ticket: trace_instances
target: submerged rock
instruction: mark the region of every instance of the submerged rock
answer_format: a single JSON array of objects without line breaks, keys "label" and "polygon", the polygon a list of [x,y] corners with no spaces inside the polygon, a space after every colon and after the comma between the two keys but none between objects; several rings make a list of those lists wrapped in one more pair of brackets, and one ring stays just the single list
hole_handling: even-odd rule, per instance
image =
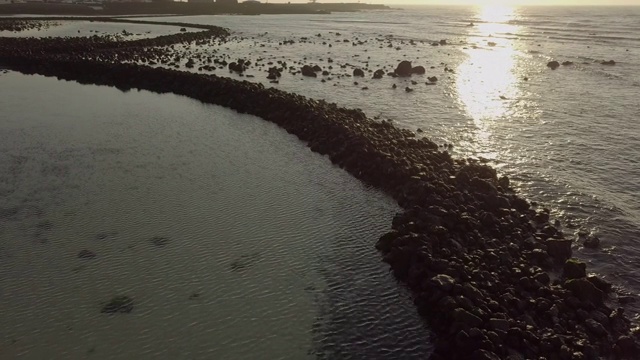
[{"label": "submerged rock", "polygon": [[169,239],[165,237],[154,237],[150,239],[150,243],[155,246],[158,247],[164,247],[169,244]]},{"label": "submerged rock", "polygon": [[556,68],[560,67],[560,63],[557,61],[551,61],[547,63],[547,67],[551,68],[553,70],[558,69]]},{"label": "submerged rock", "polygon": [[130,313],[133,309],[133,299],[127,296],[115,296],[106,304],[102,308],[101,313],[106,313],[110,314],[119,313]]},{"label": "submerged rock", "polygon": [[85,249],[83,250],[82,250],[78,253],[77,257],[83,259],[92,259],[96,257],[97,255],[92,251]]}]

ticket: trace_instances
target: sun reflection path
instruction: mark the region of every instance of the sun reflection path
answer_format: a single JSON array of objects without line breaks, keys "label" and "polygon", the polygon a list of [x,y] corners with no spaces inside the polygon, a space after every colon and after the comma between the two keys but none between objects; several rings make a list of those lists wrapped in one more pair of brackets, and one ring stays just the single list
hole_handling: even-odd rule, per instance
[{"label": "sun reflection path", "polygon": [[475,140],[476,153],[488,159],[495,159],[497,154],[491,150],[490,142],[493,130],[498,124],[510,114],[511,105],[520,95],[515,65],[517,52],[514,48],[513,40],[506,36],[498,36],[502,34],[517,34],[518,26],[507,23],[515,17],[515,8],[488,6],[479,8],[477,25],[469,28],[469,43],[475,45],[465,50],[468,57],[457,69],[456,86],[459,100],[468,114],[473,120],[477,130]]}]

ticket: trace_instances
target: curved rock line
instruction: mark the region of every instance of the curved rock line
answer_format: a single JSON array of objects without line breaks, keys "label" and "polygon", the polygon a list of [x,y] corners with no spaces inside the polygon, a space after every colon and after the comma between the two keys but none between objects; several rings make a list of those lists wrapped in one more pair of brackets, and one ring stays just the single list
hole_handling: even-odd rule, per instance
[{"label": "curved rock line", "polygon": [[[426,318],[436,334],[434,359],[498,359],[502,358],[593,359],[604,357],[633,358],[637,349],[635,334],[622,308],[613,309],[605,302],[612,286],[596,276],[587,276],[585,264],[570,258],[572,241],[565,238],[561,231],[549,221],[549,210],[537,210],[510,190],[508,177],[498,177],[495,169],[469,160],[454,159],[446,152],[439,151],[436,144],[405,129],[399,129],[387,121],[377,122],[368,118],[361,110],[341,108],[336,105],[252,83],[228,78],[146,66],[88,61],[82,57],[95,50],[90,42],[78,42],[71,51],[55,46],[55,52],[33,39],[12,43],[0,38],[0,63],[26,74],[39,74],[87,84],[113,86],[123,91],[137,89],[182,95],[257,116],[278,125],[307,144],[312,151],[328,156],[332,162],[362,181],[389,194],[406,210],[393,219],[391,231],[381,237],[377,245],[396,278],[411,288],[419,313]],[[552,281],[549,272],[563,265],[562,277]],[[40,50],[34,56],[28,45]]]}]

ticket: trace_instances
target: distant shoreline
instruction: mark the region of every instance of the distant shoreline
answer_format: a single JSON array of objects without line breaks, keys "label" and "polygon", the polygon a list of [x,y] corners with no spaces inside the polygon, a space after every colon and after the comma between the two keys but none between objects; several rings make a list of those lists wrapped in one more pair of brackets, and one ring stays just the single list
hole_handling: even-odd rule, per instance
[{"label": "distant shoreline", "polygon": [[391,8],[385,5],[350,3],[320,4],[247,4],[243,3],[237,4],[195,3],[170,2],[166,3],[107,3],[100,9],[87,5],[73,4],[29,3],[19,4],[0,4],[0,15],[16,15],[21,14],[44,15],[87,15],[106,16],[129,15],[208,15],[227,14],[250,15],[273,14],[329,14],[333,12],[355,12],[365,10],[390,10]]}]

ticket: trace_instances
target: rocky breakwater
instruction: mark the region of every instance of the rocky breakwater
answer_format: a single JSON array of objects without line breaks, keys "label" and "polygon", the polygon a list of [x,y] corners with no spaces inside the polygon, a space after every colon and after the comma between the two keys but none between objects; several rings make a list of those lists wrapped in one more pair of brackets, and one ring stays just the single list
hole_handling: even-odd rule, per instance
[{"label": "rocky breakwater", "polygon": [[[30,57],[21,49],[10,49],[5,46],[0,53],[0,63],[28,74],[34,73],[87,83],[114,86],[122,90],[143,89],[159,93],[171,92],[254,115],[275,123],[307,143],[311,150],[329,157],[331,161],[364,182],[380,189],[393,196],[405,210],[393,219],[391,231],[381,237],[376,245],[396,277],[411,289],[419,312],[428,320],[436,335],[434,359],[562,359],[635,358],[638,338],[622,308],[613,308],[606,298],[612,287],[597,276],[587,276],[585,265],[571,258],[571,240],[566,239],[556,225],[550,223],[549,211],[536,209],[510,189],[508,178],[498,176],[494,169],[471,160],[454,159],[434,143],[387,121],[378,122],[368,118],[361,110],[341,108],[337,105],[266,87],[260,84],[220,77],[145,66],[83,60],[73,54]],[[552,280],[554,270],[560,271],[560,276]]]},{"label": "rocky breakwater", "polygon": [[60,24],[54,21],[33,20],[29,20],[6,18],[2,18],[0,21],[0,31],[5,31],[18,32],[30,30],[34,29],[41,30],[54,26]]},{"label": "rocky breakwater", "polygon": [[[143,56],[150,56],[149,51],[157,52],[159,47],[165,47],[183,43],[199,42],[214,39],[225,39],[229,34],[228,30],[217,26],[149,21],[142,21],[111,18],[59,18],[60,21],[85,21],[161,25],[180,27],[188,27],[204,30],[193,32],[185,32],[181,31],[175,34],[129,41],[115,41],[111,36],[70,37],[50,38],[12,38],[0,37],[0,51],[5,58],[11,56],[17,58],[28,57],[33,58],[91,60],[118,62],[128,60],[136,60]],[[36,21],[28,18],[21,21]]]}]

